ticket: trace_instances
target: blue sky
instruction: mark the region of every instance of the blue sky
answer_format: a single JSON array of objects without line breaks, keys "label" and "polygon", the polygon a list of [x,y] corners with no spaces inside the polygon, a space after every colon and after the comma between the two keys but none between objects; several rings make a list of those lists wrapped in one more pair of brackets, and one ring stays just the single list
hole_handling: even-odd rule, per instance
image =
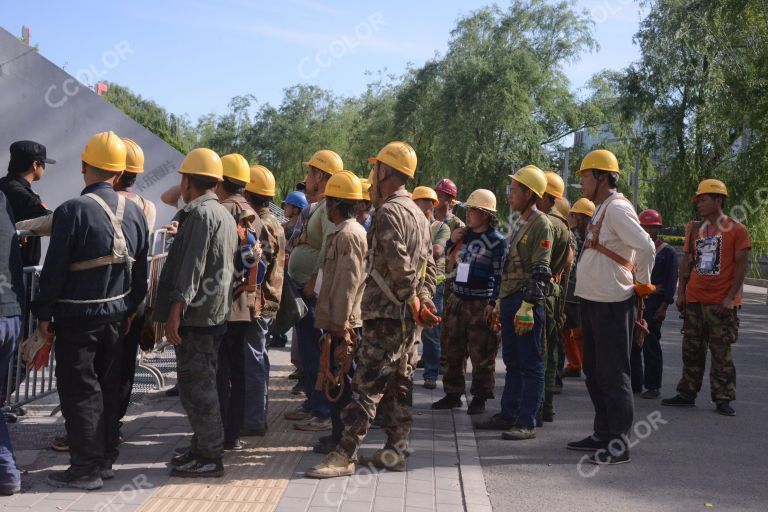
[{"label": "blue sky", "polygon": [[[284,0],[271,2],[251,0],[135,0],[130,2],[113,0],[56,2],[29,0],[22,2],[5,2],[0,13],[0,26],[18,36],[24,23],[31,27],[31,43],[39,45],[41,54],[88,84],[100,79],[120,83],[176,114],[188,114],[193,121],[207,112],[224,113],[232,96],[252,93],[259,102],[280,103],[283,89],[298,83],[314,84],[344,95],[360,94],[377,70],[400,75],[409,63],[418,66],[436,54],[445,52],[450,32],[458,18],[492,2],[482,0],[402,1],[373,3],[327,0]],[[640,19],[640,6],[631,0],[577,0],[577,9],[587,9],[595,22],[594,32],[601,48],[565,69],[575,91],[594,73],[604,68],[621,69],[640,57],[638,48],[631,43]]]}]

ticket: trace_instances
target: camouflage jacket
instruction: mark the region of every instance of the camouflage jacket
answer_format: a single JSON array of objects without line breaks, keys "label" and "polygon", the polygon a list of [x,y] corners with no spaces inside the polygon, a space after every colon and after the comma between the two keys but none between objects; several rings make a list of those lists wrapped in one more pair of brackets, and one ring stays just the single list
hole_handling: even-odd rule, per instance
[{"label": "camouflage jacket", "polygon": [[263,254],[262,258],[268,264],[262,288],[262,318],[274,318],[279,308],[284,280],[285,252],[286,242],[283,229],[278,220],[270,211],[267,206],[256,210],[264,228],[258,236],[261,243]]},{"label": "camouflage jacket", "polygon": [[431,300],[435,292],[436,280],[436,269],[432,254],[430,230],[429,222],[409,196],[407,190],[401,189],[389,196],[381,207],[377,208],[368,237],[369,250],[367,268],[370,275],[376,271],[399,304],[395,304],[371,275],[366,278],[366,286],[362,300],[363,320],[382,319],[401,319],[402,304],[415,294],[424,299]]}]

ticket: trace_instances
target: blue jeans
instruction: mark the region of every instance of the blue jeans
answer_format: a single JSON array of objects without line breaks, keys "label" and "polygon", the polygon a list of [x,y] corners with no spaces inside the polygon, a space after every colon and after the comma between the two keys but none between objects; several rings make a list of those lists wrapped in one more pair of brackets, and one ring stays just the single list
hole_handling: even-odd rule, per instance
[{"label": "blue jeans", "polygon": [[544,305],[534,307],[534,326],[531,332],[522,336],[516,334],[514,328],[514,318],[523,301],[523,293],[518,292],[501,300],[500,306],[502,346],[502,354],[506,369],[505,383],[501,401],[501,416],[508,421],[515,421],[518,425],[528,428],[536,426],[535,417],[544,392],[544,370],[541,349],[541,342],[545,319]]},{"label": "blue jeans", "polygon": [[[15,348],[21,329],[21,320],[19,316],[12,317],[0,317],[0,382],[6,382],[9,363],[14,353]],[[20,473],[15,460],[4,414],[0,413],[0,484],[9,484],[14,485],[20,483]]]},{"label": "blue jeans", "polygon": [[323,392],[315,390],[316,381],[318,376],[321,353],[321,346],[320,339],[322,335],[321,330],[315,327],[315,312],[316,300],[303,297],[308,307],[308,311],[305,317],[296,324],[296,330],[303,369],[305,393],[308,398],[303,404],[303,408],[317,418],[326,419],[330,418],[330,405]]},{"label": "blue jeans", "polygon": [[268,395],[270,364],[266,347],[267,334],[274,319],[260,317],[251,321],[245,334],[245,354],[244,375],[245,403],[243,425],[247,428],[257,428],[262,425],[266,425],[268,408]]},{"label": "blue jeans", "polygon": [[[436,326],[430,329],[424,329],[422,333],[422,338],[423,350],[422,357],[424,360],[424,379],[431,379],[436,380],[438,376],[441,355],[440,336],[440,327]],[[443,281],[436,289],[433,301],[435,305],[438,315],[442,315],[444,290],[445,283]]]}]

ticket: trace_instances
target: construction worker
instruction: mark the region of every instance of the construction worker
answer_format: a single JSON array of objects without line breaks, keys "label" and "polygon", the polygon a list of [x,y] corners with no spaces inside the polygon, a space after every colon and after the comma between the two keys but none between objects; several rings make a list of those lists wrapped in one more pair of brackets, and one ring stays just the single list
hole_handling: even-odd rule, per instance
[{"label": "construction worker", "polygon": [[363,334],[357,357],[357,368],[354,375],[352,400],[342,411],[344,431],[335,451],[328,454],[324,461],[307,472],[308,477],[324,478],[354,474],[354,460],[380,405],[383,430],[387,437],[385,448],[376,452],[370,459],[370,464],[399,472],[405,470],[405,454],[412,421],[412,349],[418,339],[420,326],[430,327],[439,321],[432,300],[435,287],[435,267],[433,263],[428,220],[410,199],[405,185],[415,174],[417,159],[414,149],[405,142],[388,143],[376,156],[368,159],[374,166],[371,194],[376,210],[372,229],[369,234],[368,275],[361,305],[363,314]]},{"label": "construction worker", "polygon": [[586,235],[586,229],[595,210],[595,205],[588,198],[579,198],[570,209],[568,220],[574,240],[574,259],[568,281],[566,297],[564,330],[565,346],[565,353],[567,360],[567,365],[563,373],[563,377],[580,377],[581,373],[583,357],[583,345],[580,324],[579,298],[574,295],[576,280],[576,268]]},{"label": "construction worker", "polygon": [[457,272],[450,296],[445,305],[443,320],[446,330],[447,370],[443,377],[444,398],[432,404],[432,409],[445,409],[462,407],[461,397],[465,392],[465,370],[467,354],[472,362],[472,383],[470,391],[473,398],[466,412],[471,415],[483,413],[487,399],[494,399],[495,377],[495,362],[500,339],[493,312],[497,302],[507,248],[505,237],[497,230],[496,197],[490,190],[479,189],[471,193],[465,204],[468,231],[463,240],[463,245],[458,258]]},{"label": "construction worker", "polygon": [[434,189],[438,198],[438,204],[435,209],[435,219],[439,221],[447,223],[451,232],[457,229],[464,228],[466,224],[452,212],[457,203],[458,193],[457,187],[453,181],[447,178],[443,178],[435,185]]},{"label": "construction worker", "polygon": [[544,173],[547,180],[547,186],[544,194],[537,202],[537,209],[546,214],[552,224],[553,234],[550,261],[550,267],[552,274],[545,303],[546,327],[543,339],[545,379],[544,397],[539,417],[541,421],[552,422],[554,418],[553,396],[557,391],[557,375],[560,364],[558,354],[562,339],[563,321],[561,315],[564,297],[563,285],[568,279],[573,258],[573,251],[571,247],[571,236],[566,217],[562,215],[556,206],[558,200],[562,200],[565,189],[564,180],[556,172],[549,171]]},{"label": "construction worker", "polygon": [[371,214],[372,206],[370,192],[371,184],[369,178],[361,178],[363,200],[358,203],[356,218],[358,222],[363,226],[367,233],[370,230],[372,223],[372,218]]},{"label": "construction worker", "polygon": [[[131,191],[138,176],[144,172],[144,154],[142,148],[133,140],[126,138],[121,138],[126,147],[126,168],[116,181],[114,185],[114,190],[136,204],[142,211],[146,220],[149,235],[153,232],[156,216],[156,208],[153,202]],[[145,305],[143,301],[139,306],[123,343],[120,384],[120,410],[119,421],[124,417],[130,404],[130,398],[134,381],[138,349],[142,331],[145,321]]]},{"label": "construction worker", "polygon": [[[15,352],[18,339],[22,332],[22,322],[25,297],[25,289],[23,277],[23,268],[18,238],[16,232],[12,209],[4,193],[0,190],[0,281],[5,285],[0,287],[0,382],[6,383],[11,359]],[[0,495],[9,496],[20,492],[20,472],[17,466],[6,421],[5,414],[0,414]]]},{"label": "construction worker", "polygon": [[630,461],[628,441],[627,437],[633,422],[633,398],[631,388],[629,354],[637,321],[642,322],[635,312],[642,300],[654,291],[651,281],[651,270],[655,255],[655,247],[650,237],[641,226],[631,202],[617,191],[620,169],[615,155],[609,151],[600,149],[588,153],[582,161],[579,171],[583,196],[595,202],[596,210],[590,222],[578,265],[575,295],[579,297],[584,351],[583,367],[586,378],[586,385],[595,410],[594,433],[582,440],[568,443],[568,449],[594,452],[589,461],[596,464],[618,464]]},{"label": "construction worker", "polygon": [[174,218],[178,223],[178,229],[159,278],[153,320],[165,324],[165,339],[176,348],[179,396],[193,431],[190,448],[171,460],[171,475],[182,477],[215,477],[224,475],[222,460],[224,435],[216,384],[216,370],[219,346],[227,328],[226,323],[231,305],[235,261],[239,249],[237,227],[232,215],[219,201],[215,193],[216,184],[223,180],[223,167],[220,157],[210,149],[196,148],[186,155],[179,169],[181,176],[180,191],[185,205]]},{"label": "construction worker", "polygon": [[330,453],[341,440],[344,426],[341,419],[341,412],[351,399],[354,349],[353,339],[360,339],[362,324],[361,302],[365,283],[365,259],[368,249],[366,230],[356,220],[357,205],[363,198],[361,180],[348,170],[334,174],[328,181],[325,192],[328,216],[336,226],[336,231],[329,240],[322,272],[322,280],[319,292],[316,313],[316,326],[324,332],[329,344],[325,368],[343,383],[340,391],[329,373],[321,374],[318,383],[324,383],[327,393],[339,398],[331,402],[332,434],[320,438],[314,448],[317,453]]},{"label": "construction worker", "polygon": [[91,490],[103,486],[102,478],[113,478],[112,465],[118,457],[118,429],[120,410],[120,365],[124,336],[129,329],[132,318],[147,293],[148,230],[145,216],[137,205],[114,191],[114,184],[126,167],[126,145],[114,132],[102,132],[91,136],[82,153],[82,171],[86,185],[80,197],[66,201],[54,211],[51,238],[40,280],[40,292],[32,307],[33,314],[38,318],[38,329],[42,337],[54,336],[53,320],[55,320],[57,386],[69,442],[70,466],[67,470],[50,472],[47,480],[51,485]]},{"label": "construction worker", "polygon": [[262,303],[261,314],[252,321],[246,334],[245,389],[246,402],[243,435],[262,436],[267,432],[268,392],[270,365],[266,348],[267,336],[278,312],[283,290],[286,242],[283,229],[279,221],[271,212],[269,207],[275,195],[276,190],[274,177],[270,170],[260,164],[250,168],[250,180],[246,185],[245,197],[258,216],[264,228],[259,239],[263,254],[262,259],[266,264],[263,281],[261,285]]},{"label": "construction worker", "polygon": [[308,202],[304,193],[299,191],[291,191],[285,198],[281,204],[285,216],[287,220],[283,225],[284,231],[284,235],[287,240],[291,238],[296,227],[297,223],[302,211],[308,206]]},{"label": "construction worker", "polygon": [[[42,179],[47,164],[55,164],[56,161],[47,157],[47,151],[45,145],[32,141],[16,141],[10,145],[10,158],[8,166],[8,174],[0,180],[0,190],[5,194],[16,223],[49,215],[52,213],[42,201],[39,195],[32,190],[31,184]],[[22,237],[22,261],[25,266],[38,265],[41,257],[40,237]]]},{"label": "construction worker", "polygon": [[505,385],[501,401],[501,411],[487,420],[475,424],[475,429],[504,430],[502,438],[512,440],[522,440],[535,438],[536,416],[544,392],[543,341],[545,325],[544,303],[549,282],[552,276],[550,261],[554,234],[551,222],[545,214],[537,209],[536,202],[544,195],[548,182],[542,170],[533,165],[527,165],[510,176],[511,182],[508,191],[509,204],[520,216],[513,230],[502,276],[498,308],[501,322],[502,354],[506,369]]},{"label": "construction worker", "polygon": [[322,335],[321,331],[315,327],[316,294],[315,289],[317,274],[322,267],[328,238],[335,230],[336,226],[328,219],[324,195],[328,180],[335,173],[344,169],[341,157],[331,150],[323,149],[314,153],[309,161],[302,163],[307,170],[305,182],[307,199],[313,204],[303,211],[301,232],[292,238],[291,243],[293,247],[288,265],[288,272],[301,292],[302,297],[308,308],[307,314],[295,325],[303,369],[306,399],[299,407],[286,413],[284,418],[298,422],[294,425],[296,429],[308,431],[331,430],[330,406],[324,394],[315,388],[319,368],[321,351],[320,339]]},{"label": "construction worker", "polygon": [[244,198],[245,185],[250,181],[250,167],[244,156],[234,153],[221,157],[223,180],[216,185],[215,191],[221,205],[227,209],[237,224],[239,255],[235,267],[235,290],[226,325],[226,331],[218,348],[216,373],[219,404],[224,431],[224,450],[240,450],[243,446],[239,438],[243,424],[246,399],[245,388],[245,369],[246,339],[252,324],[261,314],[261,290],[251,273],[258,273],[257,261],[261,258],[261,249],[258,238],[264,227],[254,210]]},{"label": "construction worker", "polygon": [[662,379],[663,358],[660,341],[662,324],[666,316],[668,306],[674,303],[678,277],[677,254],[671,246],[658,237],[663,225],[662,216],[655,210],[649,209],[640,213],[639,218],[640,224],[648,233],[655,245],[656,251],[655,261],[651,275],[651,282],[655,287],[655,292],[646,299],[643,317],[646,321],[649,332],[645,337],[642,346],[634,343],[631,350],[630,361],[633,393],[640,394],[642,398],[651,399],[659,398]]},{"label": "construction worker", "polygon": [[703,221],[689,223],[686,227],[686,239],[681,266],[676,306],[684,316],[684,333],[682,346],[683,374],[677,386],[677,396],[662,400],[662,405],[694,407],[696,397],[701,388],[706,362],[707,347],[711,353],[710,383],[711,397],[718,413],[727,416],[734,416],[735,412],[730,402],[736,399],[736,372],[731,353],[731,345],[738,340],[738,322],[737,310],[741,305],[741,291],[746,272],[751,242],[747,228],[722,212],[729,193],[724,183],[714,179],[705,179],[698,186],[695,197],[698,213]]},{"label": "construction worker", "polygon": [[[436,289],[433,300],[438,315],[442,315],[445,274],[445,259],[444,254],[446,245],[450,238],[450,228],[446,222],[435,220],[434,212],[439,203],[436,192],[430,187],[420,186],[415,188],[412,194],[412,199],[430,222],[430,228],[432,247],[432,254],[436,264]],[[440,327],[436,326],[429,329],[423,329],[421,340],[423,346],[422,360],[424,364],[424,389],[435,389],[439,370],[441,353],[440,340]]]}]

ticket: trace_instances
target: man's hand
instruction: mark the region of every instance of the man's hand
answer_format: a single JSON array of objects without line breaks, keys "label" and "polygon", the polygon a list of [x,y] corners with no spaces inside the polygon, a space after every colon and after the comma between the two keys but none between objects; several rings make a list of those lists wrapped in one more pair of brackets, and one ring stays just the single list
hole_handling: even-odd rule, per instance
[{"label": "man's hand", "polygon": [[685,314],[686,305],[685,294],[684,290],[683,292],[678,291],[678,295],[676,301],[676,306],[678,310],[681,314]]},{"label": "man's hand", "polygon": [[534,326],[534,315],[533,311],[534,305],[525,301],[523,301],[519,309],[516,313],[514,319],[515,332],[518,336],[522,336],[532,331]]},{"label": "man's hand", "polygon": [[171,345],[178,346],[180,345],[182,341],[179,332],[180,323],[183,309],[183,302],[174,302],[171,306],[169,314],[165,326],[165,333],[166,339]]},{"label": "man's hand", "polygon": [[484,321],[490,325],[493,315],[495,307],[489,304],[485,307],[483,311],[483,315]]},{"label": "man's hand", "polygon": [[168,224],[164,226],[164,228],[168,237],[172,237],[176,235],[178,231],[178,221],[173,221]]},{"label": "man's hand", "polygon": [[126,335],[130,332],[133,321],[135,317],[135,315],[129,315],[126,319],[126,326],[124,332],[125,336]]},{"label": "man's hand", "polygon": [[42,337],[47,338],[55,335],[55,330],[54,332],[53,324],[49,321],[38,321],[38,330]]},{"label": "man's hand", "polygon": [[467,228],[458,228],[453,231],[451,235],[451,239],[454,244],[457,244],[463,240],[466,234],[467,230]]},{"label": "man's hand", "polygon": [[734,298],[729,298],[727,295],[717,307],[717,311],[720,316],[726,316],[735,308],[734,302]]},{"label": "man's hand", "polygon": [[654,314],[653,318],[654,322],[659,323],[663,322],[666,316],[668,305],[666,302],[661,304]]},{"label": "man's hand", "polygon": [[440,324],[442,318],[437,315],[436,308],[432,301],[428,299],[422,299],[421,307],[420,312],[420,318],[421,322],[425,327],[430,328],[434,327]]}]

